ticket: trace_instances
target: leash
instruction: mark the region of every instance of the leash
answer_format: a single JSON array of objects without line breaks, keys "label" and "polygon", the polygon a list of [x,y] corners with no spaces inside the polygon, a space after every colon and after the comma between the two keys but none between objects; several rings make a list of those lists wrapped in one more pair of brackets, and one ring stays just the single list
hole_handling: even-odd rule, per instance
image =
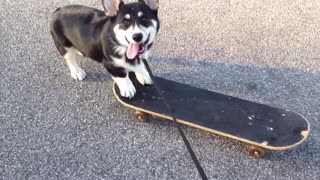
[{"label": "leash", "polygon": [[202,167],[195,154],[193,150],[180,125],[177,121],[172,110],[170,106],[163,95],[157,83],[147,62],[146,63],[146,59],[142,58],[142,60],[149,74],[158,93],[161,97],[168,110],[178,130],[191,157],[198,171],[198,172],[203,180],[208,180],[208,179]]}]

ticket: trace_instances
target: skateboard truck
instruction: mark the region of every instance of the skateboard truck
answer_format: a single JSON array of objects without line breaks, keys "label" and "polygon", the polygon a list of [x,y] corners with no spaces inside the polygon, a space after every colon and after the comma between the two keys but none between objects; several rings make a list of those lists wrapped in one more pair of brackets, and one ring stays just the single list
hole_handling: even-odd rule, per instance
[{"label": "skateboard truck", "polygon": [[150,120],[151,116],[151,115],[146,113],[142,111],[138,111],[137,109],[134,114],[137,120],[142,122],[146,122]]},{"label": "skateboard truck", "polygon": [[251,146],[248,151],[249,151],[249,155],[253,157],[260,158],[261,158],[265,157],[266,153],[266,150],[263,148],[255,146]]}]

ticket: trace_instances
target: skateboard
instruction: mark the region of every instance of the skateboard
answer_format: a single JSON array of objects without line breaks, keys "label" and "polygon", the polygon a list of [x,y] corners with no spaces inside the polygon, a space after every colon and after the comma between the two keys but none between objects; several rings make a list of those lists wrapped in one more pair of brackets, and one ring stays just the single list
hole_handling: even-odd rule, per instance
[{"label": "skateboard", "polygon": [[[294,148],[303,142],[308,136],[310,130],[310,126],[307,120],[297,113],[282,109],[277,108],[214,92],[194,87],[155,76],[154,79],[157,83],[161,92],[170,106],[178,123],[197,128],[216,134],[243,142],[249,144],[249,155],[259,158],[265,157],[266,149],[271,150],[286,150]],[[142,86],[137,80],[134,74],[130,72],[129,76],[135,86],[137,91],[134,97],[130,99],[121,96],[117,85],[113,82],[113,92],[119,102],[125,106],[135,110],[135,117],[142,121],[146,121],[152,116],[158,117],[169,120],[173,120],[169,110],[163,101],[155,86]]]}]

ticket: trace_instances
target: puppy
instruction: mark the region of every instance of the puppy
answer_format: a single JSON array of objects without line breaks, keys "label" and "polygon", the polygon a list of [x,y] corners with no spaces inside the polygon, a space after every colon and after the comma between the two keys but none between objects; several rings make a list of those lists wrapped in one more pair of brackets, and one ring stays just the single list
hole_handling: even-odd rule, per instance
[{"label": "puppy", "polygon": [[104,11],[80,5],[72,5],[59,8],[54,12],[50,24],[50,32],[53,38],[55,44],[59,52],[65,60],[69,68],[72,78],[78,80],[82,80],[86,77],[86,73],[81,69],[76,60],[76,54],[79,54],[101,63],[111,75],[113,79],[118,86],[123,97],[132,98],[137,91],[128,76],[128,72],[134,72],[139,82],[143,85],[152,84],[152,80],[141,59],[142,58],[148,59],[149,53],[159,30],[158,9],[158,0],[139,0],[125,4],[122,0],[101,0]]}]

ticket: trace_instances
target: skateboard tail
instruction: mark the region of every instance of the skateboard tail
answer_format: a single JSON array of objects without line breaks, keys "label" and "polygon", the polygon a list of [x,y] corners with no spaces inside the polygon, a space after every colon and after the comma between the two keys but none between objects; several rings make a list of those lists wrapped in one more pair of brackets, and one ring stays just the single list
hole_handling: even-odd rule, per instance
[{"label": "skateboard tail", "polygon": [[[304,140],[306,140],[309,134],[309,129],[301,132],[301,136],[303,137],[300,141],[294,144],[287,146],[278,146],[280,147],[274,146],[270,146],[269,147],[268,142],[265,141],[261,143],[259,143],[246,139],[228,134],[208,128],[195,124],[181,120],[176,120],[180,123],[189,126],[204,130],[205,131],[209,132],[222,136],[232,139],[242,142],[259,147],[275,151],[279,151],[292,149],[296,147],[301,144]],[[165,118],[171,120],[170,117]],[[148,113],[150,112],[145,112]]]}]

